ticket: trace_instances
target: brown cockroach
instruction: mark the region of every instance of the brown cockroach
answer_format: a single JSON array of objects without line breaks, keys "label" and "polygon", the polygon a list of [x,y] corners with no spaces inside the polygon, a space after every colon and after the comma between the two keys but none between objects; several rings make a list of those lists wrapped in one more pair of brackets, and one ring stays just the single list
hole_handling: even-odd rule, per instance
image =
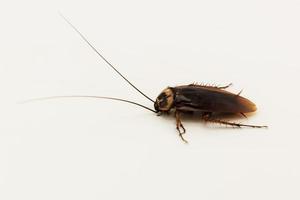
[{"label": "brown cockroach", "polygon": [[227,125],[234,127],[242,127],[263,128],[268,126],[261,126],[244,124],[231,122],[213,117],[213,114],[227,113],[228,114],[240,114],[246,117],[245,113],[253,112],[257,110],[256,105],[249,100],[241,96],[240,93],[236,94],[224,90],[229,87],[231,84],[222,87],[216,86],[210,86],[198,84],[192,84],[173,87],[168,87],[159,94],[155,101],[153,100],[145,94],[134,85],[111,64],[86,38],[73,24],[62,15],[60,16],[71,26],[92,49],[96,53],[119,75],[136,90],[146,98],[154,103],[154,110],[148,107],[135,102],[123,99],[111,97],[78,95],[45,97],[33,100],[72,97],[97,98],[121,101],[139,106],[155,113],[158,115],[172,112],[175,114],[176,122],[176,128],[181,138],[184,142],[188,142],[183,137],[183,135],[186,131],[181,121],[180,117],[182,113],[200,113],[201,118],[207,122],[212,122]]}]

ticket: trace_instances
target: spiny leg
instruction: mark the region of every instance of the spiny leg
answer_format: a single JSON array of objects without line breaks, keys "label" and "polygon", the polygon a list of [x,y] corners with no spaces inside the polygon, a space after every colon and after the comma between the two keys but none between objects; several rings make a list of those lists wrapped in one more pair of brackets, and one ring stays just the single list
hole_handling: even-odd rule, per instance
[{"label": "spiny leg", "polygon": [[253,125],[244,124],[232,122],[224,121],[225,120],[214,119],[207,117],[203,117],[204,120],[208,122],[218,123],[220,124],[229,125],[235,127],[244,127],[259,128],[267,128],[267,126],[263,126]]},{"label": "spiny leg", "polygon": [[233,84],[231,83],[229,84],[224,86],[212,85],[208,84],[204,84],[192,83],[193,84],[189,84],[188,86],[199,87],[214,88],[219,89],[225,89],[231,86]]},{"label": "spiny leg", "polygon": [[186,132],[185,128],[184,127],[181,122],[180,118],[180,114],[179,111],[175,111],[176,123],[176,128],[178,132],[181,139],[186,143],[188,143],[187,140],[186,141],[183,137],[183,134],[187,133]]},{"label": "spiny leg", "polygon": [[230,84],[229,84],[225,86],[217,86],[218,89],[225,89],[233,85],[232,84],[231,82]]},{"label": "spiny leg", "polygon": [[241,112],[240,114],[247,119],[247,116],[243,113]]}]

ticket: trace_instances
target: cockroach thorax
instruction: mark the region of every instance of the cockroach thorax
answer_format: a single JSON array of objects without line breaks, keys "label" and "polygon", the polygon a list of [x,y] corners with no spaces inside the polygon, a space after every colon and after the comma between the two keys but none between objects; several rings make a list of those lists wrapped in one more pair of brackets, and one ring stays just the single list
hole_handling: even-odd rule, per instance
[{"label": "cockroach thorax", "polygon": [[154,107],[156,111],[161,111],[166,112],[170,110],[173,106],[174,102],[174,90],[173,92],[172,88],[168,87],[169,88],[164,89],[159,95],[156,99],[155,104],[154,102]]}]

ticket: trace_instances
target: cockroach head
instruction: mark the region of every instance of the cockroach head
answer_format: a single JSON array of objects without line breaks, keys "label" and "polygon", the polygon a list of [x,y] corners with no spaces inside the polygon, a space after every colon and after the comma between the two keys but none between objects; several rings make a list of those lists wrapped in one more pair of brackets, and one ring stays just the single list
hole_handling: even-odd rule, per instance
[{"label": "cockroach head", "polygon": [[169,88],[164,89],[159,95],[156,99],[155,104],[154,102],[154,107],[157,112],[162,111],[162,112],[166,112],[170,110],[173,106],[174,100],[174,90],[173,92],[172,88],[168,87]]}]

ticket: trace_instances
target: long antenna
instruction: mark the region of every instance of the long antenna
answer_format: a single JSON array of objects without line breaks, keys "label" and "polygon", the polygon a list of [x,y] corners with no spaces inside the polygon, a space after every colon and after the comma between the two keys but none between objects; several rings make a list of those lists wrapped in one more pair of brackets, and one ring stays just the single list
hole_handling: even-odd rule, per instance
[{"label": "long antenna", "polygon": [[87,39],[71,22],[59,12],[60,16],[75,30],[88,45],[103,59],[113,70],[117,73],[128,83],[141,94],[148,99],[154,103],[154,101],[140,90],[135,86],[125,77],[107,60],[104,56],[100,54],[100,53]]},{"label": "long antenna", "polygon": [[44,97],[31,99],[20,102],[21,103],[28,103],[34,101],[48,100],[52,99],[65,98],[90,98],[105,99],[119,101],[125,102],[130,104],[134,104],[135,105],[143,108],[153,112],[156,113],[158,112],[141,104],[131,101],[123,99],[111,97],[100,96],[82,95],[69,95],[67,96],[56,96]]}]

